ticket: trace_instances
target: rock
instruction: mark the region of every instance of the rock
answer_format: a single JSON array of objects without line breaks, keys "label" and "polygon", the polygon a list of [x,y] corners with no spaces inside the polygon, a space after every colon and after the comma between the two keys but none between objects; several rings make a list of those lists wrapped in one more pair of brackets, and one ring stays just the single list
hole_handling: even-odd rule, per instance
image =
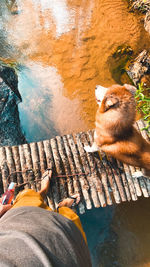
[{"label": "rock", "polygon": [[146,31],[150,34],[150,10],[148,13],[147,11],[144,21],[144,26]]},{"label": "rock", "polygon": [[131,5],[131,10],[138,10],[142,12],[142,13],[146,13],[146,12],[150,11],[150,1],[148,0],[131,0],[129,1]]},{"label": "rock", "polygon": [[18,103],[21,102],[21,96],[18,90],[18,80],[17,76],[15,72],[12,68],[5,66],[1,65],[0,68],[0,146],[14,145],[18,145],[24,143],[26,143],[26,140],[22,132],[20,122],[18,108]]},{"label": "rock", "polygon": [[0,76],[3,80],[18,97],[22,102],[21,94],[20,96],[20,94],[18,90],[18,79],[17,74],[16,74],[14,69],[10,67],[2,65],[0,67]]},{"label": "rock", "polygon": [[147,50],[143,50],[134,61],[128,68],[127,71],[128,74],[131,79],[136,86],[141,82],[141,79],[144,79],[144,76],[146,80],[149,80],[145,77],[149,77],[150,69],[150,55]]},{"label": "rock", "polygon": [[150,0],[130,0],[129,3],[131,4],[130,8],[133,12],[133,10],[138,10],[143,13],[146,14],[144,20],[144,26],[146,31],[150,34]]}]

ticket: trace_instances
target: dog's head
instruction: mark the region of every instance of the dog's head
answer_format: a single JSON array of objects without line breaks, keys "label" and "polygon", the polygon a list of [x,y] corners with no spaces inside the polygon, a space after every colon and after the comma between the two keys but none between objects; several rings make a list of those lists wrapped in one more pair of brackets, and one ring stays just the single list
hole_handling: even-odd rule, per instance
[{"label": "dog's head", "polygon": [[116,107],[118,106],[121,99],[125,99],[126,96],[129,97],[131,96],[132,98],[134,96],[136,91],[136,87],[135,87],[131,85],[125,84],[122,86],[116,84],[108,88],[102,87],[104,86],[97,85],[95,89],[95,93],[97,104],[98,102],[99,107],[101,107],[103,106],[104,111],[106,111],[111,108]]}]

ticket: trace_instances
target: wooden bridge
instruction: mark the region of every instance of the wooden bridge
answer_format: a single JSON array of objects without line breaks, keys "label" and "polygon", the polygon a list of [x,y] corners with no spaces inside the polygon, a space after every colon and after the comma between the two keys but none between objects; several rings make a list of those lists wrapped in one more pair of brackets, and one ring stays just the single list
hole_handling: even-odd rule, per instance
[{"label": "wooden bridge", "polygon": [[[79,212],[84,213],[86,209],[97,208],[132,200],[135,201],[141,196],[148,197],[150,196],[150,180],[147,178],[141,177],[137,179],[132,174],[139,169],[122,163],[112,158],[108,158],[104,153],[86,153],[84,149],[84,145],[91,144],[93,139],[93,131],[89,131],[87,132],[83,132],[72,135],[58,136],[52,139],[23,145],[8,147],[10,146],[0,147],[0,193],[6,190],[10,181],[15,181],[19,187],[19,191],[24,188],[32,188],[36,190],[40,189],[40,180],[41,176],[46,169],[53,166],[54,173],[51,182],[51,186],[48,195],[48,203],[51,208],[55,209],[59,200],[73,194],[73,193],[80,192],[81,196],[81,201],[79,205]],[[138,121],[136,125],[139,129],[144,127],[144,121]],[[144,138],[149,139],[145,131],[140,131]]]}]

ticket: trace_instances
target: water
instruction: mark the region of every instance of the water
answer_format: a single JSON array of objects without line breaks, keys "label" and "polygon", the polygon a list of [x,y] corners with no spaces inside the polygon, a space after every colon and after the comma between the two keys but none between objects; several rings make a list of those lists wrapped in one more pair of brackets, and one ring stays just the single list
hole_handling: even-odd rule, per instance
[{"label": "water", "polygon": [[[150,38],[144,29],[142,17],[129,12],[126,0],[101,1],[93,0],[20,0],[1,0],[0,7],[0,57],[7,62],[17,66],[19,81],[19,88],[23,101],[19,106],[20,116],[22,127],[29,142],[41,140],[64,134],[86,130],[94,127],[94,118],[97,107],[95,102],[94,89],[96,84],[108,86],[118,82],[128,82],[128,78],[122,70],[127,60],[126,54],[120,58],[113,58],[113,54],[119,46],[130,46],[134,52],[134,56],[143,50],[149,48]],[[87,236],[90,249],[92,254],[93,266],[121,266],[125,267],[144,266],[149,266],[149,250],[150,246],[149,223],[150,218],[149,205],[149,199],[143,199],[134,203],[127,203],[117,206],[95,209],[87,212],[81,217]]]}]

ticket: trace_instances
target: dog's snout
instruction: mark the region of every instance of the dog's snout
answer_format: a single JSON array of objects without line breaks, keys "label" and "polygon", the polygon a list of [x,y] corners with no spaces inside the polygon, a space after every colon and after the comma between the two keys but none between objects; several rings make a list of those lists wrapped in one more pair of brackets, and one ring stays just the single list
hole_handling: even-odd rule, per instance
[{"label": "dog's snout", "polygon": [[98,85],[96,85],[95,90],[98,89]]}]

